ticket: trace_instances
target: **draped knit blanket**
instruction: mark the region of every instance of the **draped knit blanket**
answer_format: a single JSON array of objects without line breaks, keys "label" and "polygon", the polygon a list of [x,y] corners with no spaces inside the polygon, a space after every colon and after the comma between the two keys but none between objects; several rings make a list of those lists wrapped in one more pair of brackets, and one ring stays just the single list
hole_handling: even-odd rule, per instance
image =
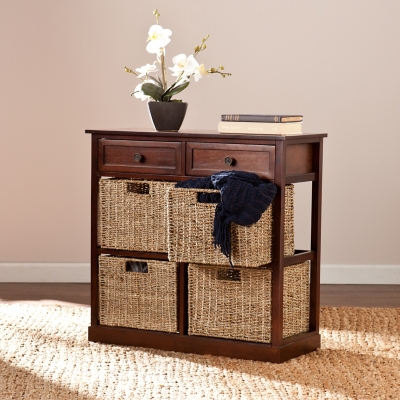
[{"label": "draped knit blanket", "polygon": [[209,196],[202,194],[199,198],[199,202],[216,202],[220,199],[215,211],[213,235],[214,239],[213,243],[215,247],[219,247],[224,255],[229,258],[231,266],[231,238],[230,229],[231,223],[247,226],[256,223],[264,212],[272,202],[277,192],[277,186],[272,182],[266,181],[259,178],[257,174],[241,171],[222,171],[208,177],[202,178],[197,178],[176,183],[176,187],[183,188],[215,189],[220,191],[220,196]]}]

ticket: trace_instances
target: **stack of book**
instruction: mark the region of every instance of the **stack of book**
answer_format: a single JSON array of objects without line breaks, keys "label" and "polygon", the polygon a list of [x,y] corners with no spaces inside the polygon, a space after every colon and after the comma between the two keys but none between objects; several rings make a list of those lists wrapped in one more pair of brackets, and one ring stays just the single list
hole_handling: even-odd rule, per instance
[{"label": "stack of book", "polygon": [[231,114],[223,114],[218,125],[218,131],[221,133],[257,134],[284,135],[302,134],[302,128],[303,116],[299,115],[272,115],[240,114],[233,115]]}]

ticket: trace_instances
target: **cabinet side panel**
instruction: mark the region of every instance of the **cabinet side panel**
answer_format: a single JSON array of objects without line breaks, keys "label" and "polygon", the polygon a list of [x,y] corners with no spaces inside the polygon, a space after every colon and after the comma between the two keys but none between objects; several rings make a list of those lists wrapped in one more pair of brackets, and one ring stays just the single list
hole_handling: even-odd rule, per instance
[{"label": "cabinet side panel", "polygon": [[286,176],[293,175],[304,174],[313,172],[313,144],[309,143],[304,144],[299,144],[287,145],[286,150]]}]

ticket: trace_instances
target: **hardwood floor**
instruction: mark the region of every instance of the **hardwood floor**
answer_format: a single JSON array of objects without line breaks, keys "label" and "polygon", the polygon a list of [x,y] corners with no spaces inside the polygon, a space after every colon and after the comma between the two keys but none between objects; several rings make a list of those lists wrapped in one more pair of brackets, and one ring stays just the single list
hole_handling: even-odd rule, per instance
[{"label": "hardwood floor", "polygon": [[369,308],[373,307],[388,308],[396,308],[400,307],[400,285],[359,285],[354,284],[350,285],[321,285],[321,306],[342,307],[365,307]]},{"label": "hardwood floor", "polygon": [[[86,283],[0,283],[0,302],[40,302],[46,304],[57,304],[90,306],[90,284]],[[342,306],[353,307],[372,307],[395,308],[400,307],[400,285],[321,285],[321,306],[342,307]]]},{"label": "hardwood floor", "polygon": [[46,304],[50,304],[54,303],[68,305],[90,306],[90,283],[0,283],[0,302],[40,302]]}]

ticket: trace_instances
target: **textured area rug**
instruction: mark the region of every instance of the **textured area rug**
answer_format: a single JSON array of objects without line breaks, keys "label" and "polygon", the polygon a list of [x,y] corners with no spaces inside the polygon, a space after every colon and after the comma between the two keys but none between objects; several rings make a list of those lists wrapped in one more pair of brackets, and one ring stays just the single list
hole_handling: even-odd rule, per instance
[{"label": "textured area rug", "polygon": [[399,309],[322,308],[321,316],[322,349],[281,364],[274,364],[218,357],[168,352],[149,349],[91,343],[87,339],[87,327],[89,323],[89,308],[16,304],[0,304],[0,399],[125,399],[191,399],[353,399],[400,399],[400,370]]}]

